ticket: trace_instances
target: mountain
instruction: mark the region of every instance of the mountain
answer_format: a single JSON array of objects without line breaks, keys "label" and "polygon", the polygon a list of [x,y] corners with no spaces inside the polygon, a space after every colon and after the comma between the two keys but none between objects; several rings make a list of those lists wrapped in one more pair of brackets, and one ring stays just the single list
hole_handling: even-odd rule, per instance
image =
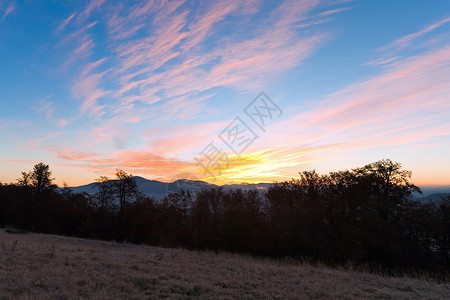
[{"label": "mountain", "polygon": [[439,186],[420,186],[421,192],[422,190],[422,195],[418,194],[416,194],[416,198],[420,198],[428,196],[432,194],[446,193],[450,193],[450,185],[443,185]]},{"label": "mountain", "polygon": [[420,188],[422,192],[422,194],[416,193],[413,194],[414,199],[419,200],[424,203],[431,201],[432,202],[439,203],[443,200],[441,199],[450,196],[450,185],[444,185],[442,186],[420,186]]},{"label": "mountain", "polygon": [[[167,194],[184,190],[188,190],[194,193],[204,188],[220,187],[217,185],[208,183],[203,181],[180,179],[170,183],[167,183],[155,180],[149,180],[139,176],[134,176],[139,191],[148,196],[153,197],[158,200],[162,200]],[[272,183],[259,183],[257,184],[235,184],[222,186],[225,191],[232,189],[254,190],[265,191]],[[73,192],[80,193],[85,192],[89,194],[93,194],[97,191],[94,182],[86,185],[70,188]]]},{"label": "mountain", "polygon": [[[139,191],[158,200],[162,200],[167,194],[184,190],[189,190],[194,193],[204,188],[219,187],[218,185],[212,184],[202,181],[194,180],[180,179],[170,183],[163,182],[155,180],[149,180],[139,176],[134,176]],[[450,185],[445,186],[421,186],[422,194],[417,193],[413,195],[415,199],[425,202],[431,201],[436,202],[440,202],[442,198],[450,195]],[[245,190],[258,190],[262,192],[266,191],[273,183],[265,183],[249,184],[243,183],[241,184],[237,184],[223,185],[222,188],[226,191],[239,188]],[[93,194],[96,192],[95,183],[91,183],[86,185],[69,188],[74,192],[85,192],[89,194]]]},{"label": "mountain", "polygon": [[434,193],[424,197],[418,198],[421,202],[425,203],[430,201],[438,204],[441,203],[442,200],[445,199],[450,196],[450,193]]}]

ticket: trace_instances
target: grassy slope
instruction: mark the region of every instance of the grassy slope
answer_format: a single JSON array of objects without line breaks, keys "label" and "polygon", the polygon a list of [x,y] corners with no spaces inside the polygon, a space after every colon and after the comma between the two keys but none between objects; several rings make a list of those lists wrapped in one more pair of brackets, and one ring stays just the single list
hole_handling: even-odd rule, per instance
[{"label": "grassy slope", "polygon": [[304,264],[283,262],[229,254],[219,254],[105,242],[37,234],[9,234],[0,229],[0,298],[78,298],[82,297],[109,298],[125,297],[130,298],[220,298],[224,299],[239,298],[298,298],[302,299],[319,298],[365,299],[369,298],[398,299],[450,299],[450,285],[408,278],[395,278],[363,273],[336,270]]}]

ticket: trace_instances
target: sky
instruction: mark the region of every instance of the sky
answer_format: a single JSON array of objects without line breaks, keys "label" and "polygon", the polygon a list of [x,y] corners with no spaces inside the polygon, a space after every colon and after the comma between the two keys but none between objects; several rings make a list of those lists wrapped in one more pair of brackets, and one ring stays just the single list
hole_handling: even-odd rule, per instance
[{"label": "sky", "polygon": [[450,1],[387,1],[308,0],[266,1],[255,0],[203,1],[168,0],[162,1],[115,1],[111,0],[65,1],[0,0],[0,182],[9,183],[41,161],[49,164],[57,183],[75,186],[89,183],[102,175],[113,177],[117,169],[147,178],[167,182],[182,178],[199,179],[218,184],[284,181],[297,176],[299,172],[314,169],[321,173],[358,167],[382,159],[397,161],[413,173],[413,183],[420,185],[450,185]]}]

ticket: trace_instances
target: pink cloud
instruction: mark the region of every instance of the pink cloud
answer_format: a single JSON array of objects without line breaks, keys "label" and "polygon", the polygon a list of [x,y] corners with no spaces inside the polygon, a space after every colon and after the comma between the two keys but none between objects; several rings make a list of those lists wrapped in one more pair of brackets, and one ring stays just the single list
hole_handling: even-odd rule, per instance
[{"label": "pink cloud", "polygon": [[67,125],[70,121],[64,118],[62,119],[58,119],[54,117],[55,109],[56,111],[55,105],[53,101],[49,101],[49,99],[53,97],[53,95],[50,95],[40,102],[39,106],[34,109],[38,113],[43,113],[48,121],[59,126],[59,127],[63,127]]},{"label": "pink cloud", "polygon": [[[307,35],[303,28],[312,27],[320,21],[329,21],[316,10],[324,7],[319,0],[290,0],[277,4],[271,12],[267,13],[260,25],[250,27],[244,39],[238,34],[220,38],[216,34],[227,28],[244,26],[261,7],[261,0],[243,1],[212,2],[201,6],[195,10],[186,5],[184,0],[167,2],[147,1],[128,7],[122,4],[113,7],[103,0],[89,2],[81,12],[70,15],[59,27],[63,29],[75,18],[80,28],[64,35],[60,45],[71,46],[71,54],[64,65],[71,66],[90,57],[96,49],[95,39],[89,29],[105,20],[109,36],[106,41],[109,53],[108,62],[110,68],[106,71],[86,71],[92,63],[86,65],[74,84],[72,91],[77,98],[84,99],[79,109],[82,115],[90,114],[97,117],[109,113],[114,115],[132,110],[139,114],[134,107],[136,100],[151,106],[163,100],[172,103],[179,113],[173,114],[171,105],[167,104],[158,109],[168,109],[164,113],[184,120],[195,116],[202,107],[197,105],[200,101],[194,96],[215,87],[228,87],[240,91],[251,91],[259,89],[284,72],[299,65],[326,41],[328,36],[322,32],[315,32],[309,29]],[[94,21],[90,16],[102,8],[102,16]],[[106,96],[110,97],[111,105],[98,104]],[[238,24],[230,23],[228,17],[239,18]],[[329,12],[338,13],[341,9],[334,9],[331,5]],[[102,87],[107,80],[108,90]],[[185,100],[177,102],[181,97]]]},{"label": "pink cloud", "polygon": [[[321,21],[326,22],[316,11],[321,1],[285,1],[275,5],[275,9],[264,16],[264,21],[247,32],[244,38],[238,34],[223,39],[215,35],[223,29],[244,26],[261,7],[261,0],[216,2],[206,4],[195,11],[184,5],[184,1],[157,2],[149,1],[139,3],[129,9],[122,5],[115,7],[101,1],[93,1],[79,14],[74,13],[60,25],[64,29],[75,17],[80,29],[65,34],[61,45],[72,45],[73,61],[86,60],[95,49],[95,40],[89,29],[103,20],[93,20],[89,17],[100,8],[104,9],[109,34],[107,44],[110,54],[106,69],[106,58],[85,64],[76,78],[71,90],[74,96],[82,100],[80,111],[82,115],[95,117],[98,122],[90,128],[78,133],[81,137],[75,145],[64,145],[65,152],[55,152],[58,157],[91,170],[111,170],[115,168],[125,168],[153,176],[160,176],[164,173],[172,174],[179,170],[193,168],[192,163],[176,157],[189,152],[195,155],[229,123],[217,122],[184,127],[166,134],[157,134],[140,136],[124,125],[151,120],[152,124],[162,124],[176,120],[186,122],[203,113],[211,111],[206,104],[211,94],[204,96],[205,92],[214,87],[227,87],[242,91],[257,90],[284,72],[299,65],[326,41],[327,35],[309,28],[307,33],[302,30]],[[132,139],[146,140],[150,150],[124,150]],[[275,157],[281,149],[267,150],[263,157]],[[294,158],[294,154],[284,152],[288,161],[284,167]],[[239,24],[230,23],[228,17],[233,17]],[[94,149],[101,154],[94,156],[89,151]],[[157,126],[158,132],[167,132]],[[258,174],[264,174],[259,166]],[[108,89],[103,85],[108,80]],[[83,151],[78,148],[82,143]],[[152,30],[147,30],[150,23]]]},{"label": "pink cloud", "polygon": [[62,31],[76,15],[78,13],[73,13],[67,18],[58,26],[57,31]]},{"label": "pink cloud", "polygon": [[450,17],[448,17],[436,23],[432,24],[417,32],[410,34],[399,39],[395,41],[390,44],[379,49],[380,51],[384,51],[389,50],[398,51],[408,46],[416,39],[427,34],[432,31],[450,22]]},{"label": "pink cloud", "polygon": [[205,40],[208,34],[210,34],[213,27],[216,23],[224,19],[228,15],[239,8],[239,3],[235,1],[229,1],[227,2],[218,2],[211,5],[211,6],[205,14],[201,16],[191,24],[188,26],[189,32],[186,41],[182,46],[183,52],[187,52]]},{"label": "pink cloud", "polygon": [[78,166],[87,169],[95,171],[97,173],[101,172],[111,174],[117,169],[123,169],[136,175],[142,175],[151,178],[157,178],[161,180],[169,180],[172,174],[193,166],[193,163],[180,160],[155,154],[149,151],[143,150],[128,150],[110,154],[103,154],[85,153],[81,151],[59,150],[52,150],[59,158],[74,162],[78,161]]},{"label": "pink cloud", "polygon": [[91,14],[100,8],[106,1],[107,0],[91,0],[84,10],[79,13],[77,17],[77,22],[83,22],[89,18]]},{"label": "pink cloud", "polygon": [[196,154],[200,151],[228,125],[229,121],[219,122],[205,123],[181,127],[169,127],[163,128],[159,127],[147,130],[144,135],[148,140],[149,147],[152,152],[159,154],[164,154],[164,153],[177,156],[186,152],[193,152]]},{"label": "pink cloud", "polygon": [[86,65],[80,76],[74,85],[71,90],[75,97],[84,99],[81,108],[81,114],[88,114],[96,116],[100,116],[104,114],[105,105],[98,105],[97,100],[111,93],[110,92],[101,88],[101,81],[103,77],[108,71],[98,72],[94,71],[105,61],[105,57],[95,62]]},{"label": "pink cloud", "polygon": [[349,7],[343,7],[345,8],[340,8],[336,9],[328,10],[321,13],[319,14],[322,16],[326,16],[331,15],[342,12],[343,11],[349,10],[351,8]]},{"label": "pink cloud", "polygon": [[5,18],[9,15],[16,9],[16,5],[15,1],[12,1],[6,8],[3,14],[1,20],[0,18],[0,22],[3,22]]},{"label": "pink cloud", "polygon": [[384,57],[370,61],[370,62],[363,64],[366,65],[374,65],[374,66],[378,65],[382,65],[391,63],[397,59],[401,57],[398,56],[394,56],[396,57]]},{"label": "pink cloud", "polygon": [[96,158],[100,155],[99,154],[91,153],[87,153],[80,151],[63,150],[57,149],[52,149],[51,151],[53,152],[60,158],[71,161],[83,160],[87,160]]},{"label": "pink cloud", "polygon": [[[77,63],[82,65],[90,56],[94,51],[95,45],[95,41],[90,31],[90,29],[98,23],[98,21],[94,21],[82,26],[77,26],[75,30],[66,32],[62,30],[66,25],[60,29],[61,30],[57,29],[57,34],[61,36],[61,40],[55,46],[56,50],[61,51],[66,51],[68,54],[67,58],[61,63],[60,69],[67,71],[73,67]],[[65,24],[63,22],[59,27]]]},{"label": "pink cloud", "polygon": [[[271,147],[282,147],[298,149],[315,145],[322,146],[335,144],[334,150],[326,155],[322,153],[314,153],[315,157],[325,160],[339,154],[353,153],[367,149],[378,149],[384,147],[409,149],[420,149],[421,145],[429,145],[439,146],[450,134],[450,126],[448,122],[450,115],[450,102],[448,96],[450,92],[450,46],[445,46],[434,51],[406,59],[399,59],[380,74],[349,86],[320,101],[316,108],[299,114],[270,128],[267,137]],[[262,141],[259,147],[270,147]]]},{"label": "pink cloud", "polygon": [[29,151],[38,148],[44,142],[46,142],[53,139],[54,138],[62,135],[64,133],[62,132],[50,132],[52,133],[48,133],[45,137],[40,138],[28,139],[25,142],[21,143],[23,147]]},{"label": "pink cloud", "polygon": [[[167,11],[165,6],[158,9],[147,3],[134,8],[128,14],[142,17],[141,11],[154,14],[155,30],[150,35],[122,43],[115,48],[119,66],[112,71],[120,84],[115,95],[123,100],[123,94],[127,94],[126,99],[140,100],[145,103],[154,103],[161,100],[160,93],[168,98],[195,94],[217,86],[225,86],[243,90],[259,89],[266,83],[283,72],[298,65],[325,41],[326,35],[322,34],[299,37],[297,32],[299,23],[310,18],[311,11],[318,6],[319,1],[287,1],[278,6],[270,15],[266,24],[271,30],[257,30],[252,38],[242,41],[230,39],[218,40],[219,44],[213,49],[206,52],[202,48],[205,41],[213,34],[216,27],[228,16],[234,13],[242,14],[240,1],[216,2],[208,6],[188,23],[187,19],[192,13],[187,9],[177,11],[182,2],[177,2],[174,9]],[[109,22],[110,30],[114,37],[134,30],[140,23],[132,22],[127,26],[128,17],[120,17],[116,14],[113,21]],[[251,14],[260,7],[260,1],[245,3],[245,13]],[[178,60],[176,64],[170,64],[174,59]]]}]

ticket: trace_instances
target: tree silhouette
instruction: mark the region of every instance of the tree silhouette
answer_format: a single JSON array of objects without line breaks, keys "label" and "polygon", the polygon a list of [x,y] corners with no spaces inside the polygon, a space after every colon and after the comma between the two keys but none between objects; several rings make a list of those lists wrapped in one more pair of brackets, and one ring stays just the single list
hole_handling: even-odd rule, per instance
[{"label": "tree silhouette", "polygon": [[[34,190],[38,195],[47,190],[57,187],[53,184],[54,178],[50,177],[52,176],[52,172],[50,170],[49,165],[48,165],[41,162],[37,164],[36,164],[31,172],[30,176],[31,184]],[[23,171],[22,174],[24,173]]]},{"label": "tree silhouette", "polygon": [[124,207],[128,201],[137,196],[138,192],[137,185],[135,180],[132,174],[128,174],[122,170],[117,170],[116,174],[116,180],[114,184],[115,193],[119,201],[119,211],[122,215]]},{"label": "tree silhouette", "polygon": [[101,176],[95,180],[95,184],[93,188],[97,188],[97,192],[95,195],[95,197],[99,204],[101,209],[104,209],[110,206],[114,193],[114,187],[113,183],[108,176]]},{"label": "tree silhouette", "polygon": [[17,179],[18,185],[27,188],[30,186],[31,182],[31,172],[26,172],[22,171],[21,174],[22,176]]},{"label": "tree silhouette", "polygon": [[[411,172],[402,169],[401,164],[387,160],[381,160],[355,169],[319,174],[315,170],[300,172],[300,178],[272,185],[264,192],[207,187],[197,192],[181,191],[169,194],[160,202],[139,193],[134,178],[122,170],[117,170],[115,181],[101,175],[96,181],[97,194],[74,193],[66,186],[60,190],[53,189],[53,179],[48,165],[38,163],[31,172],[23,172],[16,185],[0,185],[0,226],[8,225],[27,230],[92,238],[123,240],[154,245],[220,251],[228,251],[277,257],[303,258],[335,265],[349,263],[388,272],[403,271],[428,271],[435,276],[446,279],[450,268],[450,198],[437,202],[423,202],[412,198],[412,194],[421,190],[410,182]],[[119,210],[109,209],[116,200]]]}]

